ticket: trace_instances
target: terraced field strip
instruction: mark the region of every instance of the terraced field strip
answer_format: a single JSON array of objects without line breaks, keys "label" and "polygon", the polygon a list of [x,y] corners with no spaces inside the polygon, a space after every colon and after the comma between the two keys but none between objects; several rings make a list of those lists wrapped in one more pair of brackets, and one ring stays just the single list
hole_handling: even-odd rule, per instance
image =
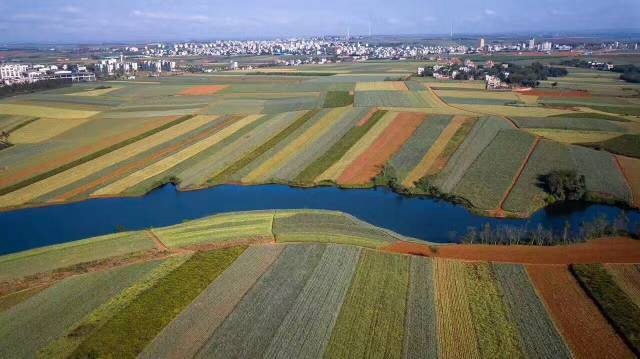
[{"label": "terraced field strip", "polygon": [[436,303],[438,343],[438,358],[480,358],[480,349],[478,345],[478,338],[474,328],[473,317],[470,309],[469,296],[465,283],[466,268],[463,262],[435,258],[434,262]]},{"label": "terraced field strip", "polygon": [[258,167],[242,178],[242,182],[251,183],[262,182],[269,179],[272,174],[276,172],[289,161],[298,154],[315,141],[326,134],[337,122],[348,109],[347,107],[341,107],[332,110],[290,143],[284,148],[265,161],[261,163]]},{"label": "terraced field strip", "polygon": [[409,258],[403,255],[387,254],[375,251],[365,250],[361,256],[355,276],[346,299],[341,310],[325,355],[326,358],[367,357],[401,358],[403,350],[407,291],[409,282]]},{"label": "terraced field strip", "polygon": [[39,273],[48,272],[58,268],[66,267],[88,262],[97,261],[110,257],[123,255],[150,250],[154,248],[154,242],[142,232],[123,232],[113,234],[34,249],[2,256],[0,260],[0,282],[13,280]]},{"label": "terraced field strip", "polygon": [[222,123],[216,127],[219,131],[170,156],[167,157],[104,187],[92,193],[91,197],[102,196],[116,195],[137,184],[143,181],[160,174],[170,169],[180,163],[194,156],[230,136],[235,132],[259,119],[263,115],[250,115],[231,123]]},{"label": "terraced field strip", "polygon": [[521,341],[528,338],[521,338],[510,313],[502,299],[503,295],[495,279],[495,275],[488,263],[471,263],[466,265],[466,283],[470,309],[479,345],[481,356],[485,358],[524,358],[524,354],[521,348]]},{"label": "terraced field strip", "polygon": [[605,269],[601,264],[582,264],[580,265],[572,265],[571,270],[582,286],[596,302],[603,313],[635,354],[640,356],[640,307],[636,306],[632,300],[616,283],[614,279]]},{"label": "terraced field strip", "polygon": [[245,250],[232,265],[228,268],[196,298],[193,302],[159,333],[157,337],[149,344],[139,356],[139,358],[193,358],[208,339],[230,314],[246,294],[263,274],[280,256],[285,246],[275,245],[263,245],[261,246],[252,246]]},{"label": "terraced field strip", "polygon": [[97,140],[93,143],[67,151],[60,153],[52,153],[48,160],[21,168],[10,173],[6,173],[0,177],[0,194],[4,194],[20,188],[37,181],[50,176],[87,161],[98,156],[102,153],[108,152],[126,144],[132,139],[140,139],[146,137],[146,135],[159,130],[166,126],[170,126],[175,120],[176,122],[183,121],[173,117],[168,117],[144,122],[144,124],[132,130]]},{"label": "terraced field strip", "polygon": [[452,155],[444,169],[434,178],[434,182],[444,193],[451,192],[464,175],[467,169],[469,168],[484,149],[494,138],[501,129],[507,129],[511,128],[506,122],[499,118],[489,117],[485,117],[478,120],[457,150]]},{"label": "terraced field strip", "polygon": [[190,257],[188,255],[170,257],[159,261],[155,267],[130,286],[125,289],[117,295],[113,297],[107,302],[73,325],[66,333],[50,343],[39,352],[39,357],[54,358],[68,358],[86,338],[99,328],[116,313],[124,309],[135,298],[140,294],[157,283],[157,281],[164,277],[181,265]]},{"label": "terraced field strip", "polygon": [[399,151],[404,143],[409,139],[424,120],[424,116],[417,113],[400,113],[395,118],[365,151],[360,154],[342,173],[337,179],[337,182],[342,185],[356,185],[368,183],[380,172],[382,168],[393,155]]},{"label": "terraced field strip", "polygon": [[151,287],[141,293],[124,308],[116,313],[97,330],[90,335],[73,353],[71,357],[85,357],[89,356],[108,357],[136,357],[174,317],[184,309],[244,251],[244,246],[213,251],[196,253],[180,266],[159,280]]},{"label": "terraced field strip", "polygon": [[41,118],[36,121],[29,123],[26,125],[11,133],[10,138],[11,143],[16,144],[26,144],[42,142],[61,134],[71,129],[79,126],[91,120],[90,118],[80,119],[57,119]]},{"label": "terraced field strip", "polygon": [[305,147],[304,150],[292,157],[284,166],[280,167],[278,171],[272,174],[272,178],[283,181],[292,181],[307,167],[329,151],[344,135],[354,127],[356,122],[362,118],[367,112],[367,108],[350,108],[338,115],[340,116],[327,132]]},{"label": "terraced field strip", "polygon": [[0,348],[0,357],[7,358],[34,358],[39,350],[65,333],[77,322],[145,275],[156,266],[158,262],[148,262],[143,264],[130,266],[108,271],[80,275],[68,278],[46,289],[27,300],[0,314],[0,337],[2,341]]},{"label": "terraced field strip", "polygon": [[[480,209],[491,210],[498,208],[506,193],[513,184],[517,175],[521,170],[524,161],[530,153],[532,145],[536,141],[536,137],[518,130],[502,130],[496,136],[491,143],[487,146],[476,160],[468,169],[454,190],[454,194],[466,199],[475,207]],[[491,177],[491,181],[486,180]]]},{"label": "terraced field strip", "polygon": [[208,183],[212,184],[217,183],[224,183],[231,176],[243,168],[275,146],[317,114],[318,110],[312,110],[299,117],[299,118],[277,134],[265,142],[255,149],[244,156],[210,179]]},{"label": "terraced field strip", "polygon": [[632,204],[639,208],[640,208],[640,159],[631,158],[619,155],[614,155],[617,164],[627,183],[630,188],[631,194]]},{"label": "terraced field strip", "polygon": [[448,125],[441,133],[419,163],[411,170],[402,183],[403,186],[409,188],[414,186],[414,183],[424,176],[434,164],[437,159],[445,148],[448,142],[450,141],[466,120],[466,117],[460,116],[455,116]]},{"label": "terraced field strip", "polygon": [[494,105],[465,104],[455,106],[460,110],[468,112],[495,116],[540,117],[546,117],[570,113],[570,110],[558,109],[543,107],[510,106]]},{"label": "terraced field strip", "polygon": [[633,358],[633,354],[625,344],[571,274],[565,265],[527,265],[527,271],[538,293],[542,298],[550,314],[575,357],[584,358]]},{"label": "terraced field strip", "polygon": [[386,231],[339,212],[321,211],[307,211],[301,212],[277,211],[274,217],[273,233],[277,242],[313,242],[345,244],[374,248],[386,246],[398,239]]},{"label": "terraced field strip", "polygon": [[577,172],[585,176],[585,185],[587,191],[605,198],[611,198],[627,202],[631,202],[632,198],[631,190],[621,170],[618,165],[614,155],[605,151],[597,151],[592,149],[579,146],[569,146],[570,153],[576,165]]},{"label": "terraced field strip", "polygon": [[465,117],[462,123],[453,136],[447,143],[426,173],[425,176],[431,178],[441,172],[446,166],[451,157],[457,150],[469,133],[475,124],[476,118],[469,117]]},{"label": "terraced field strip", "polygon": [[92,89],[85,91],[76,92],[65,94],[67,96],[94,97],[97,96],[101,96],[117,90],[121,88],[119,87],[110,87],[108,88],[96,89]]},{"label": "terraced field strip", "polygon": [[296,176],[295,181],[303,183],[312,183],[319,176],[327,170],[349,151],[386,113],[386,111],[375,111],[369,114],[364,117],[353,127],[347,132],[332,146],[323,154],[310,164]]},{"label": "terraced field strip", "polygon": [[214,116],[197,116],[181,122],[161,131],[143,138],[136,142],[130,143],[92,159],[28,185],[7,194],[0,196],[0,207],[9,207],[23,204],[64,186],[71,184],[96,172],[104,169],[114,164],[135,156],[175,137],[192,131],[218,118]]},{"label": "terraced field strip", "polygon": [[0,105],[0,114],[18,115],[34,117],[39,117],[59,119],[82,119],[94,116],[100,112],[98,111],[80,110],[64,108],[56,108],[32,105],[4,103]]},{"label": "terraced field strip", "polygon": [[410,256],[411,262],[405,326],[404,349],[404,358],[438,358],[438,353],[437,318],[436,315],[434,274],[432,260],[416,256]]},{"label": "terraced field strip", "polygon": [[507,264],[493,264],[493,270],[502,294],[502,299],[508,311],[514,322],[519,334],[520,345],[525,356],[530,358],[565,359],[572,358],[571,353],[567,347],[546,310],[544,305],[538,296],[523,265]]},{"label": "terraced field strip", "polygon": [[191,145],[206,138],[219,131],[221,126],[227,125],[234,119],[223,119],[219,125],[205,130],[193,136],[190,136],[179,142],[162,148],[134,161],[118,167],[107,173],[86,183],[59,194],[47,201],[50,202],[63,202],[94,191],[101,187],[114,182],[136,171],[141,170],[146,167],[151,163],[154,163]]},{"label": "terraced field strip", "polygon": [[523,161],[513,181],[500,201],[497,210],[503,210],[503,206],[506,201],[513,190],[517,183],[520,179],[524,171],[536,148],[540,141],[540,137],[535,137],[535,139]]},{"label": "terraced field strip", "polygon": [[[443,129],[447,126],[451,119],[449,116],[440,116],[436,115],[426,117],[426,119],[416,130],[410,139],[405,143],[397,154],[390,160],[389,164],[395,172],[398,179],[402,182],[413,168],[417,165],[439,136]],[[425,113],[423,116],[427,116]]]},{"label": "terraced field strip", "polygon": [[371,82],[357,82],[355,87],[355,91],[384,91],[382,90],[391,91],[408,91],[407,87],[403,81],[375,81]]},{"label": "terraced field strip", "polygon": [[274,214],[271,210],[262,212],[245,212],[217,215],[199,220],[187,222],[172,226],[156,229],[154,229],[154,233],[170,248],[178,248],[203,245],[216,245],[231,244],[240,241],[244,242],[265,240],[272,241],[274,240],[272,233],[272,225]]},{"label": "terraced field strip", "polygon": [[436,93],[441,97],[466,98],[479,99],[511,100],[516,102],[518,99],[517,95],[512,92],[479,91],[475,90],[468,90],[442,89],[440,90],[436,90]]},{"label": "terraced field strip", "polygon": [[226,319],[217,329],[197,354],[196,358],[251,358],[260,357],[268,348],[279,327],[286,317],[318,265],[325,250],[325,245],[289,245],[276,261],[249,291]]},{"label": "terraced field strip", "polygon": [[607,271],[613,278],[616,283],[639,308],[640,306],[640,266],[632,264],[604,264],[604,266]]},{"label": "terraced field strip", "polygon": [[316,268],[277,331],[264,355],[265,358],[306,358],[319,356],[324,353],[328,344],[341,307],[351,284],[360,256],[361,249],[356,247],[335,245],[328,245]]},{"label": "terraced field strip", "polygon": [[316,178],[315,179],[316,182],[325,181],[336,181],[349,166],[354,161],[363,153],[368,149],[393,121],[398,114],[394,112],[387,112],[378,120],[363,134],[360,137],[340,158]]},{"label": "terraced field strip", "polygon": [[620,133],[613,132],[593,131],[560,130],[558,129],[527,129],[528,132],[538,136],[558,142],[570,144],[592,143],[597,142],[606,141],[616,137],[620,136]]}]

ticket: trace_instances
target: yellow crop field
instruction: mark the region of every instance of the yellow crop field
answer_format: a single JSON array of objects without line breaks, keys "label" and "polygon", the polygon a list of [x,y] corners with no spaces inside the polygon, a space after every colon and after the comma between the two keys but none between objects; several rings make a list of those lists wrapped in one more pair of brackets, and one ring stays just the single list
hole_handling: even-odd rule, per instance
[{"label": "yellow crop field", "polygon": [[376,81],[372,82],[357,82],[355,89],[357,91],[408,91],[408,90],[404,82],[400,81]]},{"label": "yellow crop field", "polygon": [[527,107],[492,105],[472,105],[463,104],[455,106],[464,110],[480,114],[487,114],[501,116],[532,117],[545,117],[574,112],[569,110],[556,109],[543,107]]},{"label": "yellow crop field", "polygon": [[445,358],[480,358],[477,336],[474,327],[474,323],[469,305],[465,282],[466,268],[463,262],[440,259],[434,259],[434,269],[438,334],[438,357]]},{"label": "yellow crop field", "polygon": [[42,118],[28,124],[12,133],[11,132],[10,139],[13,144],[21,144],[38,143],[59,135],[69,130],[85,123],[89,121],[89,119],[52,119]]},{"label": "yellow crop field", "polygon": [[137,155],[156,146],[183,134],[187,133],[200,127],[209,122],[213,121],[218,116],[197,116],[188,120],[136,142],[116,150],[72,168],[4,195],[0,196],[0,207],[9,207],[16,206],[27,203],[50,192],[73,183],[103,169]]},{"label": "yellow crop field", "polygon": [[403,186],[408,187],[413,187],[414,183],[426,174],[435,162],[446,146],[447,144],[466,120],[468,118],[461,116],[456,116],[442,132],[438,138],[415,168],[409,173],[402,183]]},{"label": "yellow crop field", "polygon": [[4,104],[0,104],[0,114],[18,115],[36,117],[43,117],[61,119],[78,119],[91,117],[99,113],[99,111],[79,110],[47,107],[43,106],[16,104]]},{"label": "yellow crop field", "polygon": [[277,153],[272,157],[265,161],[259,166],[243,178],[242,182],[250,183],[262,181],[268,179],[269,175],[282,167],[290,159],[327,132],[349,109],[349,107],[340,107],[332,110],[288,145]]},{"label": "yellow crop field", "polygon": [[101,196],[118,194],[135,185],[141,182],[164,172],[225,139],[243,127],[250,124],[263,116],[261,115],[251,115],[243,118],[226,127],[210,136],[176,153],[150,165],[102,188],[92,193],[92,196]]},{"label": "yellow crop field", "polygon": [[622,135],[617,132],[591,131],[579,131],[555,129],[527,129],[527,131],[533,134],[559,142],[572,144],[579,143],[587,143],[604,141]]},{"label": "yellow crop field", "polygon": [[534,106],[538,104],[538,96],[534,96],[521,94],[517,94],[519,100],[523,102],[527,105],[530,106]]},{"label": "yellow crop field", "polygon": [[119,89],[119,87],[110,87],[108,88],[96,89],[85,91],[78,92],[74,93],[66,94],[68,96],[74,96],[89,97],[100,96],[114,91]]},{"label": "yellow crop field", "polygon": [[484,89],[485,85],[484,81],[435,81],[433,82],[428,82],[428,87],[441,88],[459,88],[480,89]]},{"label": "yellow crop field", "polygon": [[489,99],[506,100],[518,100],[517,94],[510,92],[488,91],[480,91],[472,90],[474,91],[454,90],[436,90],[437,94],[444,97],[467,98]]},{"label": "yellow crop field", "polygon": [[350,164],[352,162],[373,143],[376,139],[390,124],[394,120],[398,113],[396,112],[388,112],[353,146],[335,163],[319,176],[314,181],[332,180],[335,181]]}]

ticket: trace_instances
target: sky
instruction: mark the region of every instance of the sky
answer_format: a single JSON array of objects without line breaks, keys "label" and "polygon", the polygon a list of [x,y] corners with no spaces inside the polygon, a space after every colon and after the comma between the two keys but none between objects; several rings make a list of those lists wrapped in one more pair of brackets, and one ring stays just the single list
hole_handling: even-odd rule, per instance
[{"label": "sky", "polygon": [[449,34],[452,24],[454,33],[478,34],[513,33],[531,34],[607,30],[629,30],[640,31],[640,0],[386,0],[273,0],[211,1],[189,0],[170,1],[146,0],[85,1],[67,0],[0,0],[0,43],[41,42],[81,42],[90,43],[116,41],[157,40],[192,40],[238,38],[286,37],[322,35],[344,35],[348,28],[353,35],[366,35],[371,27],[372,34]]}]

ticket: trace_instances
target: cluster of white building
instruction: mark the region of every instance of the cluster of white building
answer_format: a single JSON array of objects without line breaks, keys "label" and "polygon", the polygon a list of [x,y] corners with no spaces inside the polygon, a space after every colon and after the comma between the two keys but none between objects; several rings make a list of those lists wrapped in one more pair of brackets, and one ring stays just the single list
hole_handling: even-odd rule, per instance
[{"label": "cluster of white building", "polygon": [[176,61],[158,60],[126,61],[125,60],[123,54],[118,58],[109,58],[101,60],[95,64],[95,71],[101,73],[108,75],[112,75],[117,73],[130,74],[134,74],[138,71],[145,71],[157,73],[160,73],[164,71],[169,72],[177,71]]},{"label": "cluster of white building", "polygon": [[77,65],[73,66],[65,65],[60,66],[56,65],[42,65],[12,64],[8,63],[6,64],[0,64],[0,85],[9,85],[21,83],[30,83],[42,80],[59,79],[69,80],[74,82],[87,81],[96,81],[95,73],[88,71],[86,67]]}]

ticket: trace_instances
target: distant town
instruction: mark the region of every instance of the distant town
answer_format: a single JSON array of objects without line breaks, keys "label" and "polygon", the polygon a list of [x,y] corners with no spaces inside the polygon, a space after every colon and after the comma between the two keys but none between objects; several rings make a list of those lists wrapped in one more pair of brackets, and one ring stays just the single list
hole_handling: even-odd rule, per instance
[{"label": "distant town", "polygon": [[[475,45],[462,44],[469,41],[440,41],[448,44],[417,43],[413,41],[382,41],[364,37],[351,38],[347,36],[280,40],[254,40],[238,41],[224,40],[208,42],[184,42],[102,47],[86,47],[74,49],[74,53],[82,52],[90,55],[74,61],[63,58],[56,59],[55,63],[30,63],[25,59],[18,56],[0,58],[0,86],[32,83],[44,80],[60,80],[74,82],[84,82],[115,77],[132,80],[139,76],[160,76],[185,72],[210,72],[244,70],[275,66],[297,66],[305,64],[318,64],[375,60],[420,60],[439,61],[433,68],[417,68],[417,75],[427,74],[440,79],[478,79],[471,70],[476,69],[474,62],[457,63],[451,60],[463,55],[481,55],[489,57],[493,55],[538,56],[548,55],[575,56],[612,52],[621,53],[638,53],[638,42],[607,41],[599,42],[594,41],[579,43],[574,40],[562,40],[558,41],[529,39],[508,41],[479,38]],[[272,56],[272,61],[252,64],[240,63],[233,58],[245,56]],[[613,64],[593,62],[592,67],[601,70],[613,70]],[[209,58],[230,60],[213,62],[191,60]],[[54,47],[47,50],[54,52],[58,49]],[[462,65],[454,69],[451,65]],[[489,67],[494,67],[489,59]]]}]

